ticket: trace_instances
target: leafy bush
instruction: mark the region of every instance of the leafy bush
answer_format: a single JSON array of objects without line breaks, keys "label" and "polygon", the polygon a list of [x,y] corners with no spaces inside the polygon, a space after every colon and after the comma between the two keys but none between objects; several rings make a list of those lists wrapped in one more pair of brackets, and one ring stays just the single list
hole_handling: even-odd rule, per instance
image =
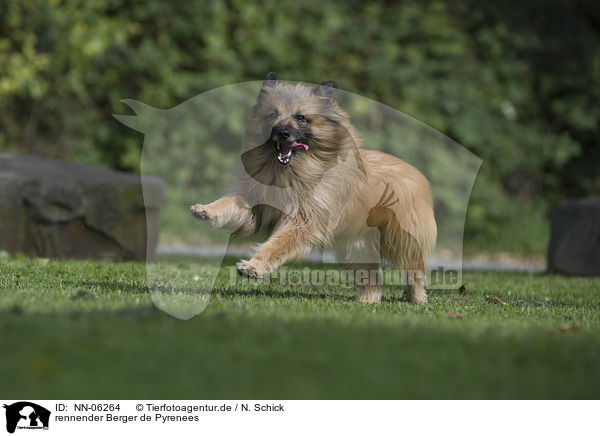
[{"label": "leafy bush", "polygon": [[[337,2],[265,0],[259,4],[240,0],[181,2],[107,0],[103,2],[24,0],[3,0],[0,16],[0,150],[47,155],[125,170],[138,170],[142,137],[114,120],[110,114],[126,111],[119,99],[132,98],[160,108],[169,108],[197,94],[228,83],[260,79],[269,71],[277,71],[281,78],[311,82],[334,79],[341,88],[381,101],[421,120],[459,142],[484,160],[468,212],[467,237],[473,247],[540,253],[547,237],[546,213],[555,202],[567,196],[600,195],[600,149],[598,145],[600,113],[599,5],[590,1],[568,2],[539,0],[496,2],[459,1]],[[218,160],[217,149],[206,153]]]}]

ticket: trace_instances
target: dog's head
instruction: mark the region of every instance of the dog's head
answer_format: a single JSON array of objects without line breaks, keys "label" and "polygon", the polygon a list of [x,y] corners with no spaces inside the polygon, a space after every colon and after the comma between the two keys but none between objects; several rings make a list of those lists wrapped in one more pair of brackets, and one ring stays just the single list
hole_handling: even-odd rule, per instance
[{"label": "dog's head", "polygon": [[356,144],[350,130],[348,116],[339,108],[334,98],[336,86],[334,82],[327,81],[315,86],[300,84],[291,84],[279,81],[274,73],[269,73],[264,80],[255,105],[250,114],[249,130],[250,146],[261,146],[265,154],[264,158],[276,162],[279,167],[296,166],[314,159],[321,161],[337,160],[337,156],[347,144]]}]

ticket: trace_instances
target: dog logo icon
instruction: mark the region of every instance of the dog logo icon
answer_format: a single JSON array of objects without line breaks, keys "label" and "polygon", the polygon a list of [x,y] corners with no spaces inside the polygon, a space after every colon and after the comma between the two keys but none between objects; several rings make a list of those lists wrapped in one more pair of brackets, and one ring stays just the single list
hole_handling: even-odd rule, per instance
[{"label": "dog logo icon", "polygon": [[14,433],[16,429],[48,429],[50,416],[51,412],[43,407],[31,402],[22,401],[7,405],[2,405],[6,410],[6,428],[9,433]]}]

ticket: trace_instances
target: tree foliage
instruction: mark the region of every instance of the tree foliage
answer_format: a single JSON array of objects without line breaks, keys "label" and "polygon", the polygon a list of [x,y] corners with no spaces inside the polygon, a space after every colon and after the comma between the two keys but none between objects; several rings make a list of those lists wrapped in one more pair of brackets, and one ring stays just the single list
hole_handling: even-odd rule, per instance
[{"label": "tree foliage", "polygon": [[[126,111],[119,99],[130,98],[166,109],[209,89],[229,83],[260,79],[270,70],[285,79],[312,82],[335,80],[340,88],[370,97],[416,117],[459,142],[484,160],[469,209],[467,230],[482,246],[485,241],[502,248],[539,252],[545,245],[545,214],[560,198],[600,194],[600,148],[599,144],[600,96],[600,6],[594,1],[537,0],[494,2],[432,0],[319,2],[214,0],[184,2],[105,0],[3,0],[0,11],[0,150],[47,155],[126,170],[138,170],[141,136],[116,122],[109,114]],[[207,152],[215,160],[219,158],[218,149]]]}]

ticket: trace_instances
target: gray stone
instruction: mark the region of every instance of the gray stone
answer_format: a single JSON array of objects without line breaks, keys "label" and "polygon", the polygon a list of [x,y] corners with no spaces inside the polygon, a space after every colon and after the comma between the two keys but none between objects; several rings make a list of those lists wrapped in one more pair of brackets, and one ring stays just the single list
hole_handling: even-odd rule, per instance
[{"label": "gray stone", "polygon": [[571,275],[600,276],[600,200],[590,199],[565,201],[555,208],[552,214],[551,238],[548,253],[548,271]]},{"label": "gray stone", "polygon": [[164,184],[159,177],[144,176],[143,195],[140,175],[101,169],[59,160],[22,155],[0,154],[0,249],[33,256],[71,258],[107,257],[118,259],[151,259],[157,243],[159,210],[164,197]]}]

